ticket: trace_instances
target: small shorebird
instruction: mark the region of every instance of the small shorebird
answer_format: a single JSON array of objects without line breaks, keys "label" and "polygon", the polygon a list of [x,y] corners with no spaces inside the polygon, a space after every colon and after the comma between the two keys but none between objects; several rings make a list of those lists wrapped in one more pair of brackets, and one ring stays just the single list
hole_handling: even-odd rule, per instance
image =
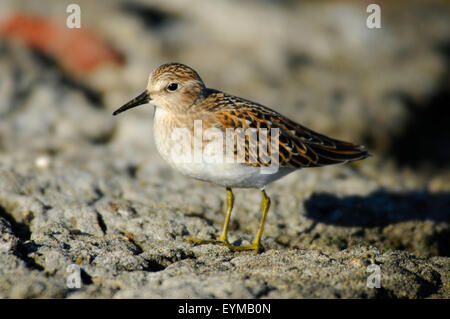
[{"label": "small shorebird", "polygon": [[[218,240],[188,239],[192,242],[199,244],[211,243],[224,245],[233,250],[253,250],[258,252],[267,213],[270,206],[270,200],[264,189],[266,185],[298,169],[305,167],[313,167],[343,163],[363,159],[370,156],[362,146],[334,139],[315,132],[291,120],[269,108],[254,102],[213,89],[207,88],[197,72],[188,66],[178,63],[170,63],[159,66],[151,73],[146,90],[141,94],[115,111],[113,116],[141,104],[151,103],[155,106],[154,121],[154,133],[157,149],[165,160],[173,167],[185,175],[224,186],[227,192],[227,208],[222,232]],[[232,188],[260,188],[262,197],[260,225],[253,243],[246,246],[236,246],[229,243],[227,233],[234,201]],[[202,133],[212,129],[225,134],[230,132],[231,139],[218,139],[224,148],[215,151],[207,150],[211,140],[198,135],[196,123],[201,123],[200,129]],[[180,148],[179,143],[173,136],[176,129],[184,129],[187,144]],[[247,133],[249,129],[262,131],[266,134],[255,138],[250,134],[242,134],[243,129]],[[198,144],[203,153],[201,157],[190,156]],[[276,168],[264,171],[265,168]],[[243,154],[238,161],[239,154]]]}]

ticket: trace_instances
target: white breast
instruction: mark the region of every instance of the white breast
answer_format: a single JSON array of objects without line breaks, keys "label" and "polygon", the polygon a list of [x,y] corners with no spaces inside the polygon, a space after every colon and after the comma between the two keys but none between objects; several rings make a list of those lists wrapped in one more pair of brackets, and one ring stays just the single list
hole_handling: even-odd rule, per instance
[{"label": "white breast", "polygon": [[[218,161],[214,153],[203,153],[196,157],[193,149],[189,147],[181,147],[184,136],[183,134],[174,134],[174,127],[168,112],[156,106],[154,121],[154,135],[157,148],[163,158],[175,169],[185,175],[198,179],[210,182],[227,187],[246,188],[261,188],[270,183],[294,171],[296,169],[279,167],[262,168],[250,166],[242,163],[228,163],[225,159]],[[192,135],[185,138],[194,138]],[[182,133],[181,129],[178,133]]]}]

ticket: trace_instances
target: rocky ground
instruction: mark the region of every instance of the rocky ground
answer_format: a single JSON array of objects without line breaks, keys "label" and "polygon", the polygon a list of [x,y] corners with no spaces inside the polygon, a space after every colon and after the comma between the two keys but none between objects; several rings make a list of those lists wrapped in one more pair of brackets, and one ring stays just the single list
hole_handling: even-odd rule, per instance
[{"label": "rocky ground", "polygon": [[[449,135],[447,126],[449,89],[450,8],[445,1],[413,2],[382,3],[383,29],[372,30],[365,28],[366,11],[357,1],[336,2],[258,1],[191,1],[189,6],[183,1],[154,0],[150,3],[110,1],[107,6],[98,1],[80,1],[83,23],[125,57],[122,65],[103,65],[81,76],[66,68],[65,58],[25,47],[22,41],[2,35],[0,44],[0,297],[116,298],[450,298],[450,202]],[[179,61],[195,67],[209,86],[260,102],[320,132],[366,145],[375,157],[350,165],[300,170],[266,188],[272,199],[260,254],[230,252],[227,248],[210,245],[196,246],[186,241],[188,237],[213,238],[222,228],[225,192],[222,188],[181,176],[167,165],[156,152],[151,129],[153,107],[146,106],[113,119],[110,112],[142,91],[150,70],[167,61]],[[231,222],[230,240],[238,244],[250,243],[259,224],[259,191],[235,189],[236,203]],[[60,21],[65,21],[65,2],[1,2],[0,21],[14,12],[22,11]],[[379,265],[381,288],[367,288],[368,265]],[[73,265],[80,266],[81,289],[67,287]]]}]

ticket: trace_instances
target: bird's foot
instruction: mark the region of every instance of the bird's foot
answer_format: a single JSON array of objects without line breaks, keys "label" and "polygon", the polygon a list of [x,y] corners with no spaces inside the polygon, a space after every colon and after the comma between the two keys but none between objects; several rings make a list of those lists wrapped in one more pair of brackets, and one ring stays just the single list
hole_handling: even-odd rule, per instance
[{"label": "bird's foot", "polygon": [[198,245],[211,244],[222,245],[226,246],[230,245],[228,241],[224,240],[218,240],[210,239],[212,240],[193,238],[188,238],[188,241],[194,243]]},{"label": "bird's foot", "polygon": [[194,243],[198,245],[209,244],[221,245],[226,247],[233,251],[246,251],[253,250],[257,255],[259,248],[259,243],[255,243],[255,242],[250,245],[239,246],[230,244],[227,239],[211,240],[192,238],[188,238],[188,241]]}]

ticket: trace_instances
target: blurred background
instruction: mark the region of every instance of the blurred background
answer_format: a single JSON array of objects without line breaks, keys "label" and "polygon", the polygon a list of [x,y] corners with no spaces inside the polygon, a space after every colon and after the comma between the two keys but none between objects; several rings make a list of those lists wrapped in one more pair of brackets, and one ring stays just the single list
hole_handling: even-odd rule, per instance
[{"label": "blurred background", "polygon": [[113,143],[121,141],[146,145],[152,143],[147,135],[149,120],[153,111],[151,107],[140,108],[118,121],[110,116],[110,112],[144,89],[149,73],[158,65],[171,61],[178,61],[196,68],[208,86],[260,102],[320,132],[366,145],[376,155],[372,162],[383,168],[392,166],[414,175],[422,172],[437,187],[449,179],[450,142],[448,124],[450,28],[449,7],[447,1],[380,1],[382,29],[370,29],[366,27],[368,1],[200,1],[153,0],[149,1],[78,1],[81,11],[81,29],[70,29],[66,27],[68,1],[4,1],[0,2],[0,124],[0,148],[1,152],[33,151],[61,151],[68,147],[77,147],[86,143]]},{"label": "blurred background", "polygon": [[[335,243],[336,232],[330,231],[326,244],[338,248],[347,247],[349,231],[361,242],[408,250],[424,256],[449,255],[450,175],[449,91],[450,87],[450,3],[446,1],[377,1],[381,8],[381,29],[369,29],[366,25],[368,1],[221,0],[75,1],[81,7],[81,29],[66,28],[67,7],[72,1],[10,1],[0,0],[0,166],[3,172],[0,204],[9,215],[31,227],[22,234],[26,238],[34,228],[27,220],[24,211],[11,209],[11,194],[39,198],[57,208],[56,193],[67,191],[51,178],[65,176],[72,186],[83,190],[83,174],[94,177],[88,182],[97,185],[85,190],[95,195],[118,194],[132,200],[164,202],[208,216],[220,226],[222,202],[212,199],[223,197],[223,191],[179,176],[166,165],[156,152],[152,132],[153,107],[143,106],[113,119],[111,112],[144,90],[149,73],[162,63],[177,61],[195,68],[208,86],[264,104],[316,131],[341,139],[366,145],[374,157],[347,167],[304,170],[273,187],[275,216],[280,216],[277,222],[298,211],[296,222],[269,226],[266,233],[282,245],[308,247],[327,235],[327,229],[344,227],[342,241]],[[240,214],[233,229],[253,233],[256,224]],[[304,227],[326,225],[303,237]],[[257,206],[256,196],[243,210],[253,211]],[[197,201],[192,194],[199,188],[205,197]],[[126,186],[137,181],[143,190]],[[290,192],[300,200],[288,202]],[[13,183],[22,183],[20,190],[13,189]],[[14,204],[25,205],[16,197]]]}]

